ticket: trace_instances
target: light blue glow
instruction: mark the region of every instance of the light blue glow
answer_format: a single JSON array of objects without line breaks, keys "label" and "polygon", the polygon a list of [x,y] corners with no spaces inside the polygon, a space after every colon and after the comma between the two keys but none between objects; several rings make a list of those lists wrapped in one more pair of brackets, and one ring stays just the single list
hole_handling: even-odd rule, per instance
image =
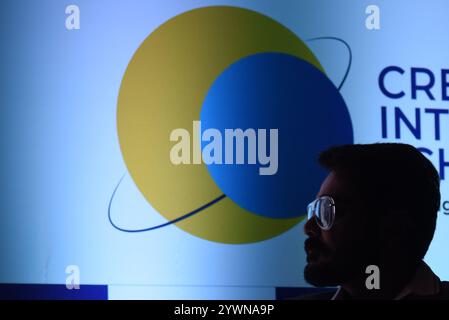
[{"label": "light blue glow", "polygon": [[[356,144],[383,141],[380,129],[380,106],[397,104],[405,111],[417,106],[449,108],[449,101],[412,101],[409,97],[395,102],[383,96],[377,86],[377,78],[382,68],[389,65],[425,67],[437,72],[448,64],[449,44],[446,40],[448,3],[444,1],[377,1],[382,11],[381,30],[369,31],[364,27],[365,8],[371,1],[344,2],[327,0],[239,1],[126,1],[74,0],[81,10],[81,31],[65,30],[65,2],[48,0],[34,1],[6,1],[0,15],[2,21],[0,70],[1,95],[2,197],[0,222],[4,230],[0,245],[2,265],[0,279],[2,283],[65,283],[65,267],[74,264],[80,267],[82,284],[177,286],[183,287],[183,297],[188,295],[189,285],[208,286],[306,286],[303,277],[304,258],[302,224],[271,240],[249,245],[225,245],[199,239],[173,226],[144,234],[128,234],[117,231],[108,223],[107,208],[111,194],[120,178],[126,171],[118,143],[115,118],[118,91],[123,74],[133,54],[145,38],[158,26],[175,15],[197,7],[224,4],[246,7],[268,15],[287,26],[303,39],[324,36],[336,36],[348,42],[353,50],[353,66],[342,92],[352,119]],[[115,221],[123,227],[138,228],[166,222],[144,199],[128,175],[114,204]],[[343,77],[348,59],[347,52],[341,44],[331,41],[310,43],[310,47],[321,61],[330,79],[337,84]],[[435,237],[426,259],[429,264],[442,279],[449,279],[449,258],[447,252],[449,216],[440,213]],[[448,130],[437,143],[427,135],[419,142],[406,135],[402,141],[434,149],[448,148]],[[449,186],[447,178],[441,185],[443,201],[449,198]],[[423,127],[424,132],[434,131],[428,120]],[[265,296],[266,289],[251,293],[255,297]],[[181,297],[164,290],[164,297]],[[238,297],[237,293],[230,291],[224,297]],[[433,164],[438,165],[436,156],[432,156]],[[153,290],[146,296],[157,297]]]}]

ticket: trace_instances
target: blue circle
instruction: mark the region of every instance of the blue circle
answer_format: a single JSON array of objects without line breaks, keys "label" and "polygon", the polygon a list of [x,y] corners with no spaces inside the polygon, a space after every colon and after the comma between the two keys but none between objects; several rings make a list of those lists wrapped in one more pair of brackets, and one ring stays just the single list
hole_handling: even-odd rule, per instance
[{"label": "blue circle", "polygon": [[[353,143],[353,132],[350,117],[344,101],[338,90],[324,74],[308,62],[293,56],[281,53],[261,53],[246,57],[229,66],[214,82],[207,94],[202,107],[201,116],[201,124],[203,159],[207,159],[207,167],[211,176],[223,192],[240,206],[256,214],[273,218],[288,218],[297,217],[305,214],[307,204],[313,200],[327,172],[317,164],[318,154],[330,146]],[[229,139],[236,128],[252,137],[244,140],[244,164],[236,164],[237,144],[235,139]],[[270,146],[270,129],[277,130],[278,138],[277,142],[278,152],[274,152],[274,148]],[[267,149],[266,156],[271,154],[270,163],[258,155],[266,143]],[[249,156],[250,145],[255,145],[255,151]],[[230,161],[234,164],[226,164],[226,155]],[[256,164],[249,163],[255,156]],[[263,128],[267,139],[263,139]],[[275,142],[275,134],[271,134]]]}]

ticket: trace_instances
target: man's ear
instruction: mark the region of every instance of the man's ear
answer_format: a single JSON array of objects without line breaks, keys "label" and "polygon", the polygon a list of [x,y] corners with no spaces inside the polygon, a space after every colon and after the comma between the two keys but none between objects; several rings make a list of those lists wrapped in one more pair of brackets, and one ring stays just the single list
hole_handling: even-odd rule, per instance
[{"label": "man's ear", "polygon": [[403,209],[390,209],[380,216],[380,226],[379,230],[384,232],[393,237],[404,232],[409,234],[414,231],[416,227],[412,219],[411,220],[409,212]]},{"label": "man's ear", "polygon": [[418,230],[416,225],[412,219],[410,219],[410,213],[403,209],[391,209],[380,216],[378,235],[382,250],[391,250],[397,254],[401,255],[403,254],[407,254],[409,250],[414,248],[415,244],[415,235],[417,234]]}]

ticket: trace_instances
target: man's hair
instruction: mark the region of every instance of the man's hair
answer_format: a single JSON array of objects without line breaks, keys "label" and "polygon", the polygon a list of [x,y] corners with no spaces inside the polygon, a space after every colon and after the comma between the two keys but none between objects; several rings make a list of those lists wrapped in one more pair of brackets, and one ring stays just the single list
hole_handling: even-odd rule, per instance
[{"label": "man's hair", "polygon": [[321,153],[318,162],[328,170],[348,176],[360,193],[362,202],[369,208],[375,209],[377,215],[381,213],[393,214],[400,211],[414,227],[416,231],[408,235],[416,258],[422,259],[425,255],[432,240],[436,225],[437,213],[440,206],[439,176],[437,171],[430,161],[419,151],[411,145],[395,143],[378,143],[374,144],[343,145],[331,148]]}]

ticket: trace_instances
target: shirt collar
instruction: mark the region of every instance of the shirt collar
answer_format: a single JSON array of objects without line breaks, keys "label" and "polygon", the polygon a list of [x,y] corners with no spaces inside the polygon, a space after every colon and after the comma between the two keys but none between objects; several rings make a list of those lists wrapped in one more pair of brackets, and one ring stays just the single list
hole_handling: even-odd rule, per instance
[{"label": "shirt collar", "polygon": [[409,295],[422,296],[435,295],[439,293],[440,287],[440,279],[435,275],[431,269],[426,263],[422,261],[415,274],[411,281],[399,294],[394,300],[400,300]]}]

